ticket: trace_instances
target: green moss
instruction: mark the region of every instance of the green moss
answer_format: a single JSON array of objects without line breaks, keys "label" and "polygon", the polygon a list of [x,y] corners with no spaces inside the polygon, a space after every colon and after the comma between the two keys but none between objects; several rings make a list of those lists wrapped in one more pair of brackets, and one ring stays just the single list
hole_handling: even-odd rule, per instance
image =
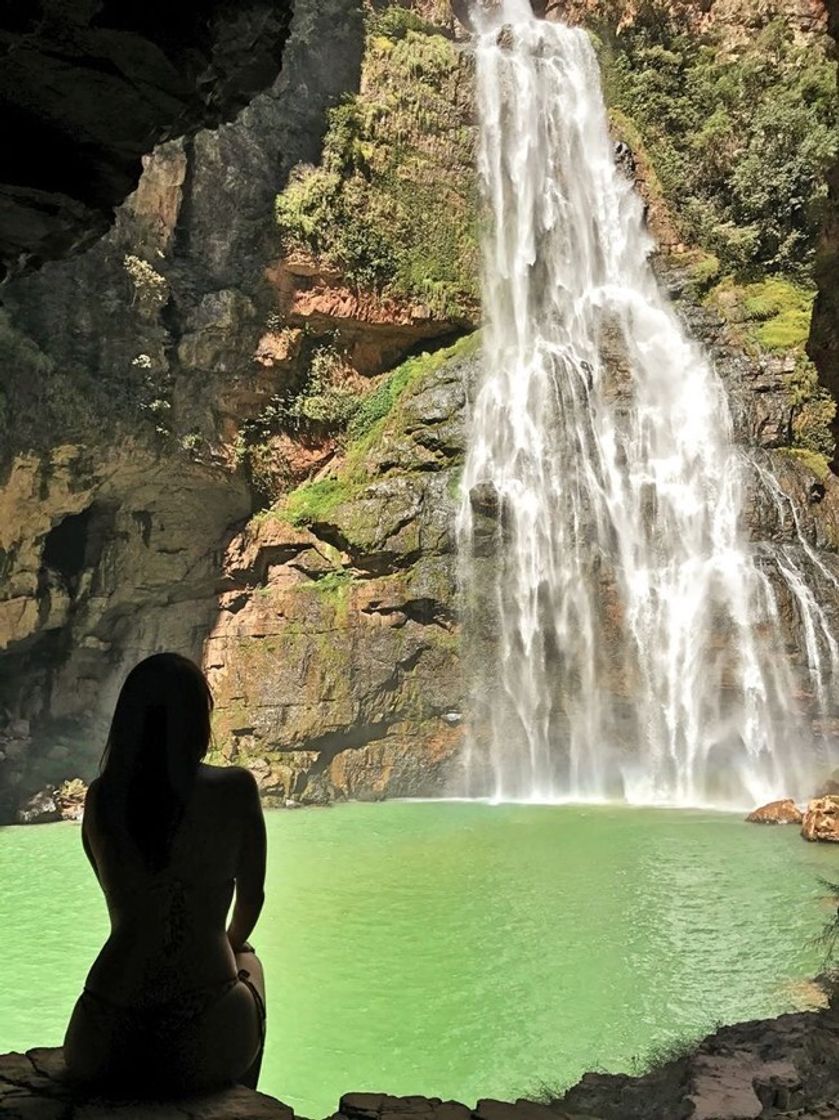
[{"label": "green moss", "polygon": [[320,167],[300,167],[276,202],[276,215],[286,250],[303,252],[337,268],[357,286],[422,301],[438,316],[473,321],[478,302],[476,212],[471,93],[467,56],[447,38],[408,10],[393,7],[369,18],[360,93],[331,111]]},{"label": "green moss", "polygon": [[745,338],[763,349],[784,351],[804,348],[808,338],[815,292],[811,287],[777,276],[750,283],[739,283],[730,275],[714,287],[708,297],[708,302],[729,322],[736,325]]},{"label": "green moss", "polygon": [[447,496],[453,501],[459,500],[461,493],[461,486],[463,474],[463,467],[462,462],[458,462],[450,472],[447,480],[446,489]]},{"label": "green moss", "polygon": [[815,292],[779,277],[773,277],[745,286],[743,304],[747,317],[760,323],[755,329],[755,336],[762,346],[771,350],[785,350],[804,347],[808,338]]},{"label": "green moss", "polygon": [[275,513],[283,517],[296,527],[305,527],[326,519],[331,511],[352,495],[352,489],[344,480],[337,478],[325,478],[305,483],[291,492]]},{"label": "green moss", "polygon": [[309,583],[305,587],[327,597],[343,597],[354,580],[353,572],[342,569],[327,574]]},{"label": "green moss", "polygon": [[784,453],[798,460],[821,481],[825,481],[831,474],[829,456],[799,447],[779,449]]},{"label": "green moss", "polygon": [[810,330],[814,290],[780,277],[772,277],[753,283],[739,284],[730,276],[711,289],[706,302],[725,318],[734,337],[749,351],[756,355],[766,351],[791,355],[795,362],[787,377],[787,395],[792,407],[792,450],[818,474],[817,466],[828,462],[834,454],[833,422],[836,414],[836,403],[826,388],[820,384],[817,370],[805,352]]},{"label": "green moss", "polygon": [[363,402],[350,425],[343,455],[335,475],[304,483],[289,494],[277,506],[254,516],[260,520],[272,517],[282,518],[297,527],[306,527],[326,520],[337,506],[352,499],[370,480],[367,461],[370,450],[381,437],[386,426],[398,427],[400,403],[428,377],[448,362],[475,352],[480,344],[479,333],[475,332],[460,339],[450,347],[410,358],[388,374]]},{"label": "green moss", "polygon": [[346,468],[351,477],[357,477],[365,455],[370,446],[379,438],[388,420],[396,411],[400,402],[406,398],[408,391],[418,386],[428,377],[450,361],[468,356],[476,352],[480,344],[480,332],[473,332],[460,339],[451,346],[430,353],[426,352],[407,360],[389,374],[363,403],[349,427],[346,451]]}]

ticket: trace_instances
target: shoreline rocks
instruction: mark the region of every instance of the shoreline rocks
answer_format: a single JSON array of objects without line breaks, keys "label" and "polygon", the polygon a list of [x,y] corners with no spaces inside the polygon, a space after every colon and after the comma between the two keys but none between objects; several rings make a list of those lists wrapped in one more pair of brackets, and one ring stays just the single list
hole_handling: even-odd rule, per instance
[{"label": "shoreline rocks", "polygon": [[52,823],[62,820],[81,821],[87,786],[80,778],[66,779],[58,788],[46,786],[34,794],[17,810],[17,824],[33,824]]},{"label": "shoreline rocks", "polygon": [[804,838],[809,841],[832,842],[839,843],[839,795],[830,795],[811,800],[803,816],[801,833]]},{"label": "shoreline rocks", "polygon": [[[688,1120],[763,1120],[794,1115],[800,1120],[825,1120],[839,1116],[839,1013],[830,1008],[723,1027],[699,1042],[679,1050],[641,1075],[588,1073],[561,1097],[539,1101],[480,1099],[475,1106],[423,1096],[399,1097],[381,1093],[346,1093],[331,1120],[501,1120]],[[176,1120],[295,1120],[291,1108],[271,1096],[239,1087],[174,1102],[116,1101],[85,1097],[65,1082],[62,1049],[38,1049],[0,1056],[0,1117],[16,1120]]]},{"label": "shoreline rocks", "polygon": [[783,799],[771,802],[751,812],[746,819],[748,823],[768,824],[772,825],[779,824],[787,824],[802,825],[803,815],[792,799]]}]

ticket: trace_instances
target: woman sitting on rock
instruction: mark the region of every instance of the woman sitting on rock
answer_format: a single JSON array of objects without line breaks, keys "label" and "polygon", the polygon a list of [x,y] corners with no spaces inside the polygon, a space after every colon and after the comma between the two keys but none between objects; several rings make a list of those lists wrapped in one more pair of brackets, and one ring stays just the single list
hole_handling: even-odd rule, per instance
[{"label": "woman sitting on rock", "polygon": [[[64,1045],[68,1072],[75,1078],[118,1093],[184,1094],[235,1082],[256,1088],[266,1032],[262,965],[247,941],[262,909],[266,854],[265,829],[256,783],[247,769],[212,767],[203,763],[210,739],[211,693],[200,668],[181,656],[166,653],[149,657],[132,669],[119,694],[100,770],[87,793],[82,829],[83,846],[106,897],[112,933],[93,964],[69,1022]],[[224,926],[235,888],[235,904],[229,929]]]}]

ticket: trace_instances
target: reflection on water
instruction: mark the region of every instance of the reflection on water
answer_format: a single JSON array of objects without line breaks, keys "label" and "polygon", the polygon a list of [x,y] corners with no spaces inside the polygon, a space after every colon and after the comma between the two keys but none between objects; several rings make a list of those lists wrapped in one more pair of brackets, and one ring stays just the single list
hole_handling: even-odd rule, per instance
[{"label": "reflection on water", "polygon": [[[510,1097],[546,1083],[574,1082],[588,1067],[624,1069],[654,1045],[707,1032],[717,1023],[771,1014],[810,1002],[800,985],[821,967],[814,939],[825,919],[818,876],[835,876],[836,852],[829,846],[807,845],[793,829],[751,827],[728,815],[602,807],[498,806],[464,803],[388,803],[269,814],[269,872],[265,912],[253,939],[267,966],[269,1035],[261,1088],[291,1103],[301,1114],[319,1118],[333,1112],[340,1094],[352,1090],[422,1093],[473,1101],[479,1096]],[[0,925],[15,932],[0,959],[0,1050],[59,1044],[67,1016],[107,927],[104,906],[83,855],[76,825],[0,829]]]}]

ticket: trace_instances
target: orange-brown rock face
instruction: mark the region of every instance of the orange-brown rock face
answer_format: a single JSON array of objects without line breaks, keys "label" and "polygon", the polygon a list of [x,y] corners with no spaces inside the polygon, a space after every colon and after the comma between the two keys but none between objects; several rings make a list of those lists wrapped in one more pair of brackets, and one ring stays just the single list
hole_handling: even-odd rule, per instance
[{"label": "orange-brown rock face", "polygon": [[801,825],[803,818],[802,813],[790,798],[769,803],[755,810],[746,817],[747,822],[763,824],[792,824]]},{"label": "orange-brown rock face", "polygon": [[361,461],[323,481],[333,489],[300,520],[306,527],[292,525],[282,507],[252,521],[227,549],[219,614],[206,645],[205,662],[215,697],[215,737],[225,759],[251,767],[264,793],[279,801],[318,802],[336,799],[441,794],[452,777],[462,739],[461,711],[463,699],[455,589],[453,477],[463,448],[464,382],[475,373],[473,357],[443,363],[406,391]]},{"label": "orange-brown rock face", "polygon": [[804,813],[802,827],[802,836],[809,841],[818,841],[839,842],[839,796],[827,796],[812,800]]},{"label": "orange-brown rock face", "polygon": [[376,374],[397,364],[402,357],[422,341],[450,336],[474,325],[474,321],[464,320],[455,321],[434,314],[429,307],[419,302],[388,297],[350,285],[341,275],[298,255],[276,261],[265,273],[276,290],[279,315],[290,324],[316,334],[338,333],[340,344],[349,356],[353,368],[364,375]]}]

